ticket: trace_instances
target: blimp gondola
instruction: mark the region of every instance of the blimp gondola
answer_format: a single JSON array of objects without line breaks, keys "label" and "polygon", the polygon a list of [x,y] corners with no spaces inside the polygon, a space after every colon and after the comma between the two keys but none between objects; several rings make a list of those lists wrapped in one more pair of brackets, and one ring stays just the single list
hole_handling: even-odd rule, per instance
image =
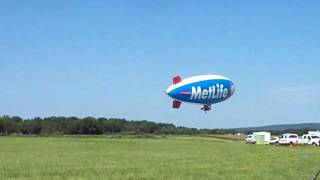
[{"label": "blimp gondola", "polygon": [[214,75],[212,74],[208,75],[202,75],[194,76],[184,79],[179,76],[175,76],[173,79],[173,84],[168,87],[165,93],[173,99],[172,107],[177,110],[181,105],[182,101],[183,102],[193,103],[202,105],[201,109],[205,112],[210,111],[212,105],[223,101],[229,98],[234,94],[235,90],[235,86],[231,79],[228,78],[221,75]]}]

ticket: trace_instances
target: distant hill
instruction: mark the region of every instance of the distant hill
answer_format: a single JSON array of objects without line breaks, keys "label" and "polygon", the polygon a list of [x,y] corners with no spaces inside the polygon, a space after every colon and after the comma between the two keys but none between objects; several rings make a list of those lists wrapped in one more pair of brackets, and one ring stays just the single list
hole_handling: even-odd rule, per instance
[{"label": "distant hill", "polygon": [[320,123],[301,123],[299,124],[286,124],[272,125],[256,127],[250,127],[234,128],[237,132],[252,131],[282,131],[290,129],[307,129],[305,128],[312,129],[320,129]]}]

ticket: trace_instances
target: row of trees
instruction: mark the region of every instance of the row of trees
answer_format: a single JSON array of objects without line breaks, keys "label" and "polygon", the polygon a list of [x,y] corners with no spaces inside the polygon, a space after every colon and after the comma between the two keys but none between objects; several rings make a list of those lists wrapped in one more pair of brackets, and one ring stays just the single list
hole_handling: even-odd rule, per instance
[{"label": "row of trees", "polygon": [[157,123],[149,121],[130,121],[123,119],[109,118],[111,119],[104,118],[84,117],[86,118],[68,117],[56,117],[24,119],[16,116],[11,117],[9,116],[0,116],[0,135],[21,134],[46,135],[82,135],[114,134],[155,134],[159,135],[180,134],[190,135],[191,134],[219,134],[234,133],[234,130],[220,129],[201,129],[182,127],[176,127],[175,125],[166,123]]},{"label": "row of trees", "polygon": [[[0,135],[21,134],[44,135],[88,135],[111,134],[130,134],[134,135],[143,134],[170,135],[174,135],[178,134],[180,135],[203,134],[234,134],[238,132],[233,129],[201,129],[182,127],[176,127],[175,125],[167,123],[157,123],[150,121],[130,121],[123,119],[109,118],[111,119],[103,118],[87,117],[83,118],[71,117],[54,117],[25,119],[15,116],[12,117],[8,116],[0,116]],[[304,134],[313,129],[290,129],[282,131],[270,131],[273,135],[277,135],[288,132],[300,134]],[[244,134],[249,134],[253,131],[245,131]]]}]

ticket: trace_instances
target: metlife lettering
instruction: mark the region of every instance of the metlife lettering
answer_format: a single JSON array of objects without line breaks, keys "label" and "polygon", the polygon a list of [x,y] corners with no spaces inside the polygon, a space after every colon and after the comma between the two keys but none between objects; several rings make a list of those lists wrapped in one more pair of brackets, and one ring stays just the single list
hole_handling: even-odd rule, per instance
[{"label": "metlife lettering", "polygon": [[214,85],[209,87],[208,89],[203,89],[199,86],[195,87],[192,87],[192,92],[190,98],[190,100],[203,99],[209,99],[222,98],[226,98],[228,95],[228,89],[223,87],[223,84],[216,84],[214,87]]}]

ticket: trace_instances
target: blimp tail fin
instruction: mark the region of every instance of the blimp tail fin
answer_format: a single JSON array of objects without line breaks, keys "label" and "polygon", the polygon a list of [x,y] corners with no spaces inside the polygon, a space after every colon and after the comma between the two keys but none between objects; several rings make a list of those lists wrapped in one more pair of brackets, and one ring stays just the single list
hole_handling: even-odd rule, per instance
[{"label": "blimp tail fin", "polygon": [[173,108],[178,109],[180,107],[181,103],[180,101],[174,100],[172,106]]},{"label": "blimp tail fin", "polygon": [[181,77],[179,75],[174,77],[173,78],[173,84],[176,84],[182,81]]}]

